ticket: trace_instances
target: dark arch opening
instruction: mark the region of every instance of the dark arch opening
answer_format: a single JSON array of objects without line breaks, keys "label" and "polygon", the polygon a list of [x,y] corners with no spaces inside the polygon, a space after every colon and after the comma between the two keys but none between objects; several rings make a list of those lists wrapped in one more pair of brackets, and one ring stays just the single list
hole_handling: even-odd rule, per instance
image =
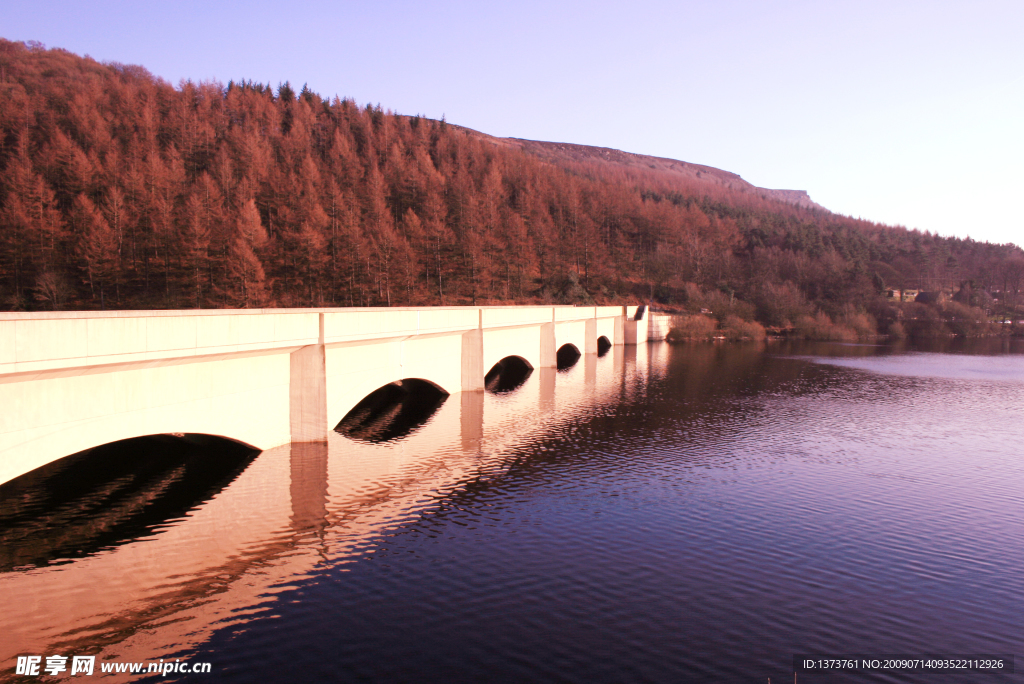
[{"label": "dark arch opening", "polygon": [[605,356],[612,346],[612,344],[609,339],[605,336],[600,336],[597,341],[597,352],[599,357]]},{"label": "dark arch opening", "polygon": [[497,362],[485,376],[485,389],[493,393],[504,393],[512,391],[523,385],[533,372],[533,367],[523,358],[516,356],[509,356]]},{"label": "dark arch opening", "polygon": [[350,438],[376,443],[402,438],[408,435],[428,421],[449,396],[447,392],[429,381],[414,378],[400,380],[383,386],[372,392],[359,402],[335,427],[336,431]]},{"label": "dark arch opening", "polygon": [[261,452],[235,440],[199,434],[150,435],[109,443],[62,458],[0,485],[0,572],[27,566],[42,566],[81,558],[152,535],[170,520],[181,518],[228,486]]},{"label": "dark arch opening", "polygon": [[571,343],[567,343],[558,349],[556,353],[556,361],[558,370],[565,370],[570,368],[575,365],[581,355],[579,349]]}]

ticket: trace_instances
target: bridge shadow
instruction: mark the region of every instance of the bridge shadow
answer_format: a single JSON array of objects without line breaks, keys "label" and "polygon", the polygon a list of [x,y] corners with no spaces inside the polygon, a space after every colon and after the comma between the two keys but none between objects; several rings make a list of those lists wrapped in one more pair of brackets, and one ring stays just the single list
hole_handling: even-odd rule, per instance
[{"label": "bridge shadow", "polygon": [[517,356],[508,356],[496,363],[485,376],[485,389],[490,392],[500,394],[510,392],[523,385],[533,372],[533,367],[524,358]]},{"label": "bridge shadow", "polygon": [[204,435],[153,435],[114,442],[68,456],[0,485],[0,572],[74,560],[154,534],[166,522],[180,518],[213,497],[238,477],[260,452],[234,440]]},{"label": "bridge shadow", "polygon": [[449,396],[447,392],[429,381],[414,378],[400,380],[383,386],[370,393],[345,415],[335,428],[337,432],[353,439],[375,443],[399,439],[408,435],[428,421]]}]

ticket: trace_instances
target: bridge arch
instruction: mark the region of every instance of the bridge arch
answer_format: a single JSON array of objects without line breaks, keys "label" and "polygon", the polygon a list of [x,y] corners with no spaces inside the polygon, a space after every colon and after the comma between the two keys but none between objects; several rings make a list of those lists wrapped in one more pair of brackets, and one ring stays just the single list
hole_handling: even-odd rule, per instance
[{"label": "bridge arch", "polygon": [[612,342],[606,336],[602,335],[597,338],[597,353],[599,357],[605,356],[612,346]]},{"label": "bridge arch", "polygon": [[178,518],[216,495],[245,470],[261,451],[238,441],[211,435],[169,434],[135,437],[104,444],[59,458],[0,485],[0,526],[9,542],[31,536],[31,545],[12,543],[0,550],[0,572],[27,565],[43,566],[55,560],[90,556],[101,550],[157,534],[166,521]]},{"label": "bridge arch", "polygon": [[437,384],[421,378],[404,378],[384,385],[372,391],[357,403],[335,426],[334,430],[352,439],[376,443],[398,439],[411,433],[428,421],[448,398],[449,393]]},{"label": "bridge arch", "polygon": [[482,360],[482,369],[487,372],[506,359],[512,357],[519,357],[533,369],[544,365],[541,354],[545,334],[550,334],[541,325],[532,327],[510,328],[483,331]]},{"label": "bridge arch", "polygon": [[288,350],[265,353],[238,353],[212,357],[129,363],[116,366],[45,371],[19,382],[4,384],[5,406],[28,406],[27,412],[0,412],[0,460],[4,474],[0,480],[7,481],[58,459],[106,444],[149,435],[174,434],[210,435],[234,440],[260,450],[290,441],[290,359]]},{"label": "bridge arch", "polygon": [[514,355],[506,357],[495,363],[485,376],[485,389],[493,393],[504,393],[512,391],[521,386],[532,374],[534,367],[522,356]]},{"label": "bridge arch", "polygon": [[325,349],[326,403],[326,422],[330,429],[336,428],[351,411],[373,393],[389,385],[399,386],[407,380],[415,380],[428,383],[447,395],[461,391],[462,377],[462,339],[460,335],[437,335],[372,341],[365,343],[329,345]]},{"label": "bridge arch", "polygon": [[578,347],[571,343],[567,343],[559,347],[556,353],[557,367],[560,370],[566,370],[574,366],[580,358],[582,354]]}]

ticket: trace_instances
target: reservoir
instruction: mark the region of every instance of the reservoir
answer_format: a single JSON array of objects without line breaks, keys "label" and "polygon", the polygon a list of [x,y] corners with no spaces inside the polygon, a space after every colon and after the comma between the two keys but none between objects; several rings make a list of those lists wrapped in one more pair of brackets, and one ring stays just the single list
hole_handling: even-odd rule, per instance
[{"label": "reservoir", "polygon": [[[914,346],[811,343],[644,345],[585,355],[563,369],[538,369],[524,377],[490,381],[490,391],[458,394],[383,412],[380,430],[366,424],[331,434],[327,444],[293,445],[256,453],[234,443],[202,436],[164,435],[112,445],[59,461],[0,487],[0,680],[14,679],[17,656],[92,655],[100,662],[209,662],[210,675],[112,676],[115,680],[241,682],[789,682],[795,654],[897,654],[905,656],[1024,653],[1024,342],[993,338]],[[800,672],[799,682],[1014,682],[1007,672]]]}]

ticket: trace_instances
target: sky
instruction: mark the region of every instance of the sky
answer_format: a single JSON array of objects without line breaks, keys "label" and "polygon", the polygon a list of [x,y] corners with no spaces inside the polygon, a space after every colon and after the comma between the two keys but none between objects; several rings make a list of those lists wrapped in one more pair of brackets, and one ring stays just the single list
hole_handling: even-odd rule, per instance
[{"label": "sky", "polygon": [[1,0],[0,38],[36,41],[100,60],[140,65],[176,86],[182,79],[304,84],[327,98],[336,95],[403,113],[439,118],[493,135],[599,146],[699,163],[730,171],[761,187],[806,190],[813,200],[835,212],[882,223],[991,242],[1024,244],[1024,220],[1018,208],[1024,189],[1024,4],[1021,0],[956,2],[846,1],[633,0],[478,2],[323,1],[173,2]]}]

